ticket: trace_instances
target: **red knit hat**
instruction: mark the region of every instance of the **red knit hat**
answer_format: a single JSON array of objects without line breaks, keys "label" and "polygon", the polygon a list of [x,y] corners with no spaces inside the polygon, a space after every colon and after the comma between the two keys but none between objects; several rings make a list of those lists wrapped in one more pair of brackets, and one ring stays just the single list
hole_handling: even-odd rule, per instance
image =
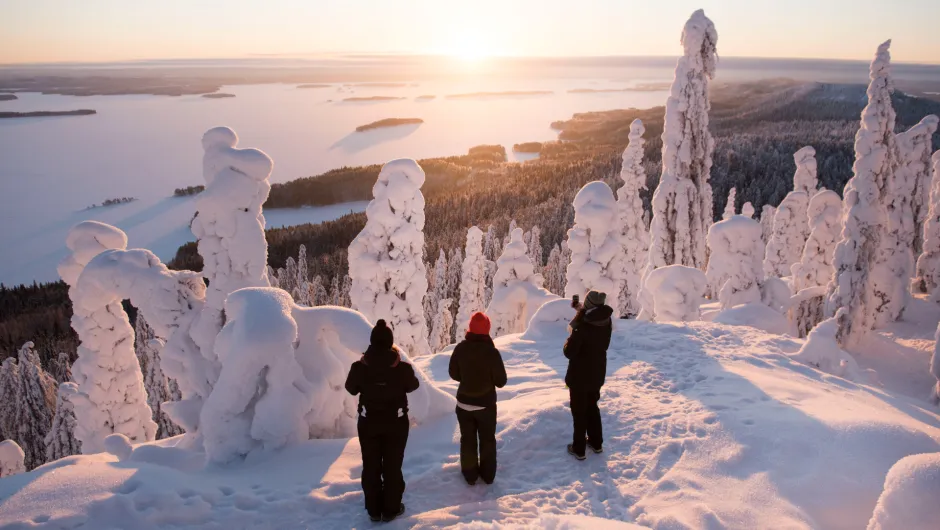
[{"label": "red knit hat", "polygon": [[487,335],[490,333],[491,325],[490,320],[483,312],[476,312],[471,317],[468,330],[471,333],[482,335]]}]

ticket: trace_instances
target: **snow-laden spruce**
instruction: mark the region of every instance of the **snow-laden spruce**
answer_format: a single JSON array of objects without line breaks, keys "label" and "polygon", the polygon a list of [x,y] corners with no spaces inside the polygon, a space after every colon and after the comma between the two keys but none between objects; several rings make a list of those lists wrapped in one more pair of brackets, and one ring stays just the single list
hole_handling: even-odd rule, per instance
[{"label": "snow-laden spruce", "polygon": [[769,277],[785,277],[791,273],[791,267],[799,261],[810,232],[808,220],[809,201],[816,192],[817,182],[817,162],[815,158],[815,150],[809,145],[797,151],[793,156],[796,167],[793,182],[793,191],[788,193],[774,213],[772,232],[766,246],[766,254],[763,265],[765,275]]},{"label": "snow-laden spruce", "polygon": [[615,308],[621,307],[618,301],[620,290],[620,275],[618,257],[621,252],[620,234],[617,229],[618,219],[618,207],[611,188],[602,181],[593,181],[583,186],[574,198],[573,205],[575,213],[574,226],[567,231],[567,243],[571,251],[571,260],[567,268],[565,296],[570,298],[574,295],[584,296],[591,290],[607,293],[607,304]]},{"label": "snow-laden spruce", "polygon": [[[175,436],[182,433],[182,429],[171,420],[163,410],[162,404],[166,402],[175,401],[182,397],[171,392],[171,384],[161,368],[160,352],[164,349],[165,344],[164,340],[157,338],[152,329],[147,323],[143,314],[139,312],[135,324],[135,349],[143,376],[144,383],[148,398],[148,403],[153,413],[153,419],[157,425],[157,439]],[[179,390],[174,381],[173,387]]]},{"label": "snow-laden spruce", "polygon": [[468,229],[465,251],[465,255],[462,265],[462,273],[460,281],[460,290],[459,309],[456,321],[457,334],[468,327],[470,318],[473,313],[481,311],[485,308],[486,274],[486,260],[483,254],[483,233],[477,226],[473,226]]},{"label": "snow-laden spruce", "polygon": [[895,252],[898,246],[889,233],[886,206],[891,202],[890,185],[899,163],[899,155],[894,131],[896,115],[891,102],[891,93],[889,40],[880,45],[871,64],[867,106],[862,111],[860,128],[856,136],[853,175],[844,189],[844,225],[842,235],[834,254],[835,279],[828,287],[827,314],[835,316],[838,326],[836,337],[843,348],[850,348],[868,331],[900,318],[909,298],[907,271],[903,257]]},{"label": "snow-laden spruce", "polygon": [[[140,294],[134,293],[134,297],[123,295],[114,284],[129,281],[113,270],[122,257],[126,256],[127,237],[123,232],[109,225],[93,221],[86,221],[72,228],[65,241],[70,253],[59,266],[59,274],[70,285],[69,292],[73,307],[72,326],[79,336],[78,358],[72,366],[72,376],[80,392],[74,396],[73,402],[78,423],[75,434],[86,454],[103,451],[103,439],[113,433],[122,433],[138,443],[154,440],[156,431],[134,348],[134,333],[121,303],[123,299],[131,298],[131,302],[140,308]],[[129,259],[149,270],[151,257],[159,264],[158,259],[147,251],[139,250]],[[152,286],[130,281],[143,290],[151,290]]]},{"label": "snow-laden spruce", "polygon": [[46,462],[45,451],[45,438],[51,426],[56,404],[56,384],[53,378],[43,370],[39,356],[32,342],[26,342],[18,352],[17,357],[22,386],[17,405],[17,426],[19,430],[18,440],[26,453],[26,469],[32,469]]},{"label": "snow-laden spruce", "polygon": [[940,119],[935,115],[928,115],[913,127],[897,135],[897,140],[901,161],[895,180],[898,184],[892,191],[892,195],[900,195],[903,191],[899,186],[913,187],[910,196],[903,196],[904,201],[900,203],[910,206],[902,210],[901,227],[903,231],[901,242],[911,247],[915,257],[923,251],[923,230],[929,207],[931,184],[931,163],[932,137],[937,130]]},{"label": "snow-laden spruce", "polygon": [[25,454],[22,448],[14,441],[9,439],[0,442],[0,478],[8,477],[26,472],[26,467],[24,462]]},{"label": "snow-laden spruce", "polygon": [[737,305],[760,302],[761,298],[760,286],[764,278],[761,261],[764,251],[764,245],[761,239],[761,227],[758,222],[740,215],[736,215],[712,225],[708,234],[708,246],[710,254],[706,275],[713,296],[717,295],[721,309],[729,309]]},{"label": "snow-laden spruce", "polygon": [[[207,457],[214,462],[228,462],[262,450],[272,450],[313,438],[354,436],[356,431],[356,398],[345,392],[343,385],[350,366],[368,346],[371,325],[359,312],[330,306],[308,308],[296,305],[286,291],[273,288],[245,288],[231,294],[226,301],[226,323],[216,342],[222,365],[219,379],[202,410],[200,429],[204,435]],[[435,387],[420,369],[415,370],[421,386],[409,396],[409,414],[414,424],[423,423],[453,411],[454,402],[452,398]]]},{"label": "snow-laden spruce", "polygon": [[940,496],[940,452],[910,455],[898,461],[887,473],[884,484],[884,489],[877,502],[871,519],[866,530],[932,530],[940,526],[940,505],[937,501]]},{"label": "snow-laden spruce", "polygon": [[81,454],[81,443],[74,435],[77,423],[72,402],[73,397],[79,392],[77,385],[70,382],[64,382],[58,386],[56,408],[51,427],[44,440],[45,446],[46,462],[51,462],[68,456]]},{"label": "snow-laden spruce", "polygon": [[661,179],[653,198],[653,217],[650,230],[651,240],[647,272],[660,267],[676,264],[704,268],[706,261],[706,233],[713,219],[713,197],[709,181],[714,141],[708,129],[709,95],[709,80],[714,77],[717,64],[717,33],[711,20],[707,18],[702,10],[694,12],[684,27],[681,38],[684,54],[678,61],[670,94],[666,104],[662,153],[663,167]]},{"label": "snow-laden spruce", "polygon": [[930,181],[929,209],[924,224],[923,237],[924,241],[922,254],[918,257],[916,265],[916,277],[914,283],[918,291],[930,293],[934,300],[940,299],[940,149],[932,155],[932,177]]},{"label": "snow-laden spruce", "polygon": [[544,270],[545,288],[555,294],[561,296],[565,293],[567,267],[570,260],[570,250],[567,245],[566,241],[562,241],[560,245],[556,244],[550,252]]},{"label": "snow-laden spruce", "polygon": [[411,355],[423,355],[429,352],[427,325],[423,305],[428,289],[427,272],[423,259],[424,249],[425,199],[420,190],[425,180],[425,173],[416,161],[409,159],[397,159],[384,165],[373,188],[373,198],[366,210],[367,224],[349,246],[349,272],[352,282],[350,295],[353,308],[363,313],[369,321],[385,320],[394,331],[397,343]]},{"label": "snow-laden spruce", "polygon": [[[191,327],[191,335],[202,354],[209,362],[207,373],[203,374],[211,387],[218,375],[218,363],[214,351],[214,342],[223,325],[222,310],[225,298],[232,292],[243,287],[269,285],[267,274],[267,245],[264,232],[265,222],[261,209],[270,191],[269,177],[273,168],[273,160],[258,149],[237,149],[238,137],[229,127],[217,127],[207,131],[202,138],[205,190],[198,195],[196,205],[197,214],[192,223],[192,230],[198,242],[197,249],[204,262],[202,274],[208,281],[204,307]],[[189,431],[190,427],[184,423],[183,427]]]},{"label": "snow-laden spruce", "polygon": [[638,296],[641,285],[643,272],[648,260],[649,244],[649,233],[644,220],[644,208],[640,193],[646,189],[646,174],[643,164],[644,128],[641,120],[637,119],[631,123],[628,147],[623,151],[620,177],[624,184],[617,190],[617,222],[620,232],[621,251],[617,258],[618,265],[617,276],[620,282],[619,307],[614,307],[619,315],[637,314],[639,310]]},{"label": "snow-laden spruce", "polygon": [[493,290],[493,297],[485,312],[491,319],[491,335],[495,337],[524,331],[530,318],[543,303],[559,298],[543,288],[543,277],[534,272],[534,267],[528,256],[522,229],[516,228],[511,234],[510,242],[505,246],[497,262],[497,271],[494,277]]},{"label": "snow-laden spruce", "polygon": [[732,187],[729,192],[726,202],[722,218],[725,220],[729,219],[735,215],[736,215],[735,208],[736,192],[736,188]]},{"label": "snow-laden spruce", "polygon": [[776,208],[769,204],[765,204],[762,208],[761,216],[759,220],[762,227],[762,238],[766,245],[771,239],[773,232],[773,228],[774,218],[776,214]]},{"label": "snow-laden spruce", "polygon": [[447,346],[451,344],[451,340],[454,323],[453,316],[450,309],[453,301],[449,298],[444,298],[439,300],[437,310],[432,321],[431,331],[429,340],[431,349],[431,352],[439,352],[444,350]]},{"label": "snow-laden spruce", "polygon": [[707,285],[707,278],[700,269],[679,265],[671,265],[653,270],[646,278],[640,297],[642,309],[638,319],[659,322],[693,321],[701,319],[700,309]]},{"label": "snow-laden spruce", "polygon": [[[745,217],[753,219],[755,213],[755,209],[751,202],[745,202],[742,206],[741,211],[741,215],[745,216]],[[763,239],[763,225],[762,227],[762,241]]]},{"label": "snow-laden spruce", "polygon": [[813,327],[824,319],[824,301],[825,291],[833,275],[833,256],[836,243],[842,230],[842,201],[836,192],[822,189],[810,201],[808,216],[811,232],[802,253],[801,260],[791,267],[793,288],[797,299],[790,313],[791,320],[799,336],[804,338]]},{"label": "snow-laden spruce", "polygon": [[528,254],[533,263],[536,272],[541,273],[544,266],[543,261],[543,248],[541,242],[541,231],[538,225],[535,225],[530,231],[525,233],[525,239],[528,250]]}]

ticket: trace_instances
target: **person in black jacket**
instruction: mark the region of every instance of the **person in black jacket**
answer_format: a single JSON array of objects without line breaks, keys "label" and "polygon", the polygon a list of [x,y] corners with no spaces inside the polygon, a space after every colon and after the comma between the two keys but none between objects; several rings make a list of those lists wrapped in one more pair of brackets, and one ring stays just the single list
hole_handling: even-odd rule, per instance
[{"label": "person in black jacket", "polygon": [[408,405],[407,394],[417,389],[420,385],[412,366],[401,360],[400,352],[394,344],[393,333],[384,320],[378,320],[371,334],[370,345],[360,360],[352,364],[345,385],[346,390],[352,395],[359,395],[358,414],[358,432],[363,462],[361,483],[364,494],[366,509],[372,522],[393,520],[404,512],[405,505],[401,502],[405,488],[402,472],[403,459],[409,431]]},{"label": "person in black jacket", "polygon": [[496,388],[502,388],[507,382],[507,376],[500,352],[496,349],[490,336],[490,321],[485,314],[478,312],[472,315],[465,339],[455,347],[449,363],[449,376],[458,383],[456,413],[460,429],[460,459],[462,472],[469,485],[474,485],[480,477],[487,485],[494,481],[497,468],[497,457],[495,436],[497,419],[497,399]]},{"label": "person in black jacket", "polygon": [[595,453],[602,453],[603,436],[600,412],[598,405],[601,390],[606,378],[606,354],[611,340],[612,326],[611,316],[614,310],[606,304],[606,293],[591,291],[587,296],[584,304],[570,323],[571,333],[564,346],[564,354],[569,360],[565,381],[570,393],[570,404],[574,425],[573,442],[567,446],[567,451],[579,460],[585,460],[586,446],[590,446]]}]

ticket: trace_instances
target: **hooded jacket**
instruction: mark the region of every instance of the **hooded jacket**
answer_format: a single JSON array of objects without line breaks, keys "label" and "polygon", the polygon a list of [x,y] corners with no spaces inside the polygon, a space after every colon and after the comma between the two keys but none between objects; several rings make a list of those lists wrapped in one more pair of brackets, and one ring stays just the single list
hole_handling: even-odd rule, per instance
[{"label": "hooded jacket", "polygon": [[570,360],[564,382],[571,389],[599,390],[605,382],[607,361],[606,354],[611,340],[613,308],[604,305],[581,311],[571,323],[572,331],[564,346],[564,356]]},{"label": "hooded jacket", "polygon": [[360,360],[353,363],[351,367],[345,383],[346,390],[352,395],[359,395],[358,411],[360,418],[373,418],[382,419],[406,416],[408,411],[407,393],[414,392],[420,385],[411,365],[403,361],[397,348],[393,346],[387,349],[371,345]]},{"label": "hooded jacket", "polygon": [[483,407],[495,406],[497,399],[496,388],[503,388],[507,382],[507,376],[503,361],[500,354],[489,335],[471,333],[467,333],[466,338],[455,347],[449,363],[449,374],[452,379],[459,382],[456,398],[462,404]]}]

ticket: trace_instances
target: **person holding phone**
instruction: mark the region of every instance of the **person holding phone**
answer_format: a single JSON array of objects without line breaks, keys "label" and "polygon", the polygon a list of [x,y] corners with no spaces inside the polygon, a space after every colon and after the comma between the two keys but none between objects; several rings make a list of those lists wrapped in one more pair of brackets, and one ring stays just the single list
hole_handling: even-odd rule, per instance
[{"label": "person holding phone", "polygon": [[577,311],[576,315],[570,323],[571,334],[565,343],[563,351],[569,362],[565,378],[565,382],[569,389],[570,403],[574,429],[572,443],[567,445],[567,452],[582,461],[586,458],[586,448],[590,447],[594,453],[602,453],[603,435],[601,417],[598,404],[600,397],[600,391],[606,380],[607,351],[611,338],[613,309],[606,305],[606,294],[598,291],[589,291],[582,306],[579,302],[579,298],[576,294],[572,300],[572,305]]}]

